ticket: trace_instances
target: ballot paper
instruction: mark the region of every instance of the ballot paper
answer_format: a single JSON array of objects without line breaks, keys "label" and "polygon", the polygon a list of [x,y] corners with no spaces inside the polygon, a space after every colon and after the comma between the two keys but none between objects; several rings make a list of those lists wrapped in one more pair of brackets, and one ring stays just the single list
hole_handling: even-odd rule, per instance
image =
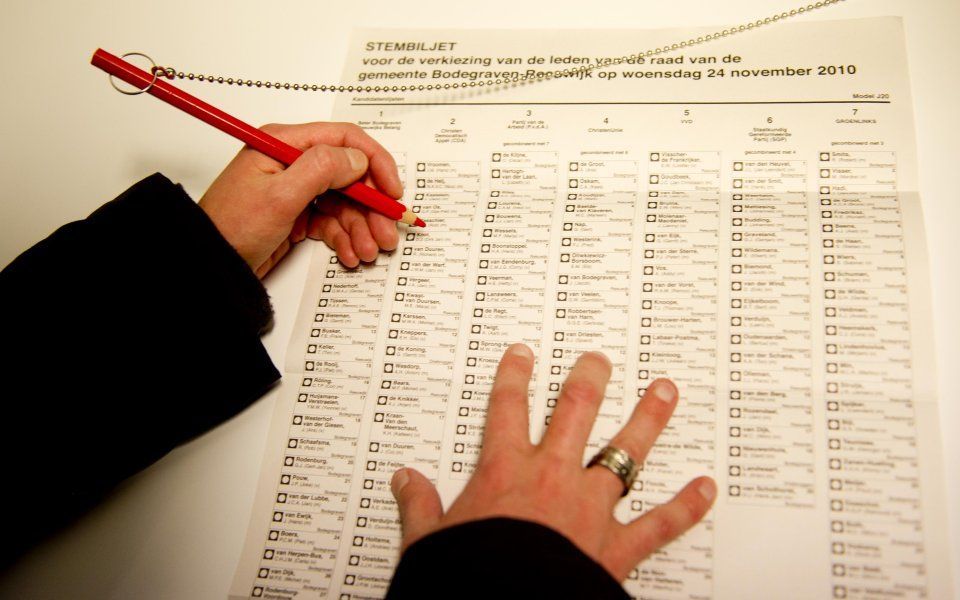
[{"label": "ballot paper", "polygon": [[[670,376],[680,388],[680,404],[629,493],[615,509],[621,522],[636,519],[700,475],[714,476],[720,493],[705,521],[631,570],[623,586],[631,596],[647,598],[942,598],[952,596],[924,235],[902,23],[897,18],[780,23],[641,59],[612,60],[703,35],[703,31],[355,30],[343,84],[385,86],[486,82],[461,89],[340,93],[334,118],[357,123],[393,152],[405,185],[404,203],[428,223],[425,229],[401,227],[399,247],[360,269],[348,270],[317,243],[287,359],[282,396],[276,407],[246,543],[231,592],[235,598],[383,597],[398,561],[400,525],[389,482],[396,468],[413,466],[435,481],[447,506],[469,480],[478,458],[494,369],[506,345],[524,341],[538,356],[529,395],[531,436],[536,441],[548,425],[565,376],[582,351],[602,350],[615,366],[584,459],[617,433],[651,380]],[[488,85],[486,81],[601,64],[605,66],[535,83]]]}]

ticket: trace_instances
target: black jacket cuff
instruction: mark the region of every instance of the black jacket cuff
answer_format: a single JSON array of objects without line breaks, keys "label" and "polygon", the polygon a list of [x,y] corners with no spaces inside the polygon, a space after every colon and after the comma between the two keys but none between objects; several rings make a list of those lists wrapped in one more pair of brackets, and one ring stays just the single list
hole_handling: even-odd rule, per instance
[{"label": "black jacket cuff", "polygon": [[[155,461],[177,445],[230,418],[261,396],[280,376],[258,338],[273,319],[268,297],[257,277],[181,187],[158,174],[146,178],[81,221],[66,225],[21,255],[0,273],[0,313],[6,321],[3,340],[6,358],[0,362],[0,373],[7,386],[3,399],[5,418],[0,424],[0,465],[11,481],[29,482],[34,513],[45,515],[42,522],[18,522],[5,538],[15,547],[83,510],[120,481]],[[37,476],[55,467],[56,477]]]},{"label": "black jacket cuff", "polygon": [[[168,271],[174,279],[170,283],[189,280],[197,287],[193,292],[203,292],[205,301],[245,331],[262,335],[272,327],[273,313],[266,290],[247,264],[222,236],[208,216],[187,194],[180,185],[173,183],[159,172],[140,181],[114,200],[102,206],[85,220],[89,228],[109,231],[119,244],[160,246],[159,253],[149,257],[166,262],[152,266]],[[178,272],[187,274],[182,277],[177,277]]]},{"label": "black jacket cuff", "polygon": [[423,598],[557,598],[623,599],[628,597],[619,583],[600,565],[585,554],[561,534],[545,526],[531,522],[506,518],[494,518],[462,524],[438,531],[414,543],[402,556],[387,595],[388,599]]}]

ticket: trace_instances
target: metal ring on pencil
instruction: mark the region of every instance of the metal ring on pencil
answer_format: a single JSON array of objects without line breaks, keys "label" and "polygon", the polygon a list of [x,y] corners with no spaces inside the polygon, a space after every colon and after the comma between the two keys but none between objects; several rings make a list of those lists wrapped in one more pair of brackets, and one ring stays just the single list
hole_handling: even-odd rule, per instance
[{"label": "metal ring on pencil", "polygon": [[150,72],[154,75],[152,80],[145,88],[134,91],[125,90],[120,88],[116,83],[112,74],[108,76],[111,86],[117,91],[126,95],[138,95],[149,91],[155,84],[159,76],[158,70],[156,68],[157,66],[153,59],[147,55],[139,52],[129,52],[122,55],[121,58],[125,58],[129,56],[139,56],[147,59],[151,64]]}]

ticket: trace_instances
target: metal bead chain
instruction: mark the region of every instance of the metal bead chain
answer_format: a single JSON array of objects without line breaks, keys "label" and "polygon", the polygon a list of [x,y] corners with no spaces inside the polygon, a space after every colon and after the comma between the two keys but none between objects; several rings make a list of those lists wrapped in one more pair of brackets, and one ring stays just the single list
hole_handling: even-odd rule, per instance
[{"label": "metal bead chain", "polygon": [[842,2],[845,0],[820,0],[810,4],[704,35],[641,52],[612,59],[603,64],[543,72],[537,75],[463,82],[388,86],[334,85],[276,82],[190,73],[179,71],[172,67],[155,66],[152,71],[168,79],[176,79],[233,85],[244,87],[320,92],[385,93],[450,90],[510,84],[526,84],[558,78],[570,77],[591,72],[598,69],[686,48],[751,30],[818,9]]}]

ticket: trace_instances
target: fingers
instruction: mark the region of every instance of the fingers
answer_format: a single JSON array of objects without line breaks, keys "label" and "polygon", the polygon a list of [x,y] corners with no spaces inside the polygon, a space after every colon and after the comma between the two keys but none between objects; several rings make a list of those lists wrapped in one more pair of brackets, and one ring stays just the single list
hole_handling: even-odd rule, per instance
[{"label": "fingers", "polygon": [[581,459],[598,410],[604,396],[605,387],[610,378],[612,367],[606,356],[598,352],[588,352],[581,355],[567,377],[557,402],[557,406],[541,443],[541,447]]},{"label": "fingers", "polygon": [[618,529],[605,549],[601,561],[618,580],[623,580],[635,565],[660,548],[681,535],[702,520],[713,503],[716,496],[716,484],[708,477],[701,477],[691,482],[670,501],[657,507],[625,526]]},{"label": "fingers", "polygon": [[315,215],[311,217],[307,232],[308,238],[321,240],[336,253],[342,264],[348,268],[354,268],[359,265],[359,259],[354,252],[351,244],[349,235],[343,229],[335,218],[325,215]]},{"label": "fingers", "polygon": [[349,233],[352,247],[356,255],[364,262],[371,262],[377,259],[379,251],[379,247],[372,236],[363,213],[354,208],[345,207],[339,220],[344,229]]},{"label": "fingers", "polygon": [[[316,209],[320,214],[314,214],[314,222],[308,230],[308,236],[321,239],[336,251],[344,265],[350,268],[356,267],[360,261],[369,262],[376,260],[381,247],[375,238],[369,224],[372,214],[365,210],[345,200],[330,198],[322,198]],[[381,231],[377,234],[381,236],[385,234]],[[394,238],[394,248],[396,243]]]},{"label": "fingers", "polygon": [[309,219],[311,212],[309,208],[299,214],[294,223],[288,238],[291,244],[296,244],[304,240],[307,235],[307,228],[309,224]]},{"label": "fingers", "polygon": [[514,344],[507,348],[499,364],[490,395],[489,405],[483,441],[483,454],[496,453],[500,448],[518,448],[529,447],[528,396],[529,384],[534,364],[534,356],[531,350],[523,344]]},{"label": "fingers", "polygon": [[443,514],[441,501],[438,493],[432,483],[423,475],[414,469],[404,468],[396,472],[391,481],[391,490],[398,504],[402,528],[402,537],[401,552],[419,539],[434,530]]},{"label": "fingers", "polygon": [[379,248],[385,251],[391,251],[396,249],[399,240],[397,227],[397,223],[384,215],[370,211],[368,211],[366,219],[369,230]]},{"label": "fingers", "polygon": [[289,239],[285,239],[264,262],[255,269],[254,270],[255,274],[259,279],[263,279],[267,274],[289,251],[292,245]]},{"label": "fingers", "polygon": [[352,248],[357,256],[364,262],[371,262],[375,260],[379,252],[379,247],[372,235],[367,223],[368,211],[349,202],[341,202],[335,209],[335,215],[342,228],[349,234]]},{"label": "fingers", "polygon": [[305,149],[316,145],[341,146],[359,149],[368,157],[370,174],[375,184],[380,190],[394,198],[401,198],[403,190],[395,162],[390,154],[382,146],[355,124],[349,123],[328,123],[318,122],[299,125],[268,125],[261,128],[266,132],[300,149]]},{"label": "fingers", "polygon": [[[623,450],[639,465],[643,463],[647,455],[672,414],[678,399],[677,387],[668,379],[657,379],[649,386],[639,403],[635,406],[630,418],[621,431],[610,441],[609,445]],[[587,477],[594,481],[599,488],[607,490],[613,505],[620,499],[623,489],[623,482],[610,470],[601,466],[595,466],[587,470]]]},{"label": "fingers", "polygon": [[270,179],[276,190],[274,195],[285,219],[290,221],[298,214],[317,196],[329,190],[343,187],[360,179],[367,170],[368,162],[367,156],[361,150],[323,145],[309,147],[294,163]]}]

